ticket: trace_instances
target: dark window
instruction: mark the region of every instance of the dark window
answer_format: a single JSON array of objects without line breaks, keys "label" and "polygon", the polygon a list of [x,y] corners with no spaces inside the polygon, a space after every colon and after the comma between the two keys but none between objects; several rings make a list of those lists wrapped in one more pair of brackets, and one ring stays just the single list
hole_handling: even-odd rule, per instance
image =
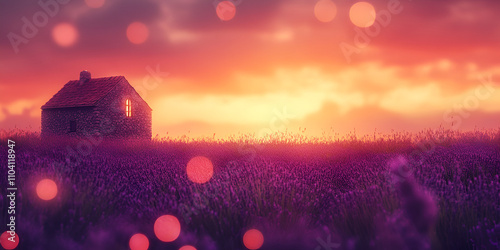
[{"label": "dark window", "polygon": [[76,120],[71,120],[70,123],[70,131],[68,132],[76,132]]}]

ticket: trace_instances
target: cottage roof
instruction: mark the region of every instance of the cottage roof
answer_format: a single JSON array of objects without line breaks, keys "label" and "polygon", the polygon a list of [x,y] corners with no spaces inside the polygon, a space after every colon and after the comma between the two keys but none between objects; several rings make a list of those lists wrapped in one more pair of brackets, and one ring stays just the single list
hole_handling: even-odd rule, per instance
[{"label": "cottage roof", "polygon": [[93,106],[97,105],[97,102],[105,96],[118,84],[122,81],[127,81],[123,76],[115,76],[99,78],[90,78],[90,74],[87,79],[74,80],[70,81],[64,85],[64,87],[57,92],[50,100],[41,107],[42,109],[57,108],[76,107]]}]

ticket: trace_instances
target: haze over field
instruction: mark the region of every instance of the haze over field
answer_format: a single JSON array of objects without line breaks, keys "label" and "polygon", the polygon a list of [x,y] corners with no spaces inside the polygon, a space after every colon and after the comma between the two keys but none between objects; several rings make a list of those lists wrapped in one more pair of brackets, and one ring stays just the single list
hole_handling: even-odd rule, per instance
[{"label": "haze over field", "polygon": [[[498,89],[500,26],[494,24],[500,13],[500,2],[491,0],[471,1],[396,1],[376,0],[370,1],[378,15],[378,20],[362,19],[372,10],[362,6],[353,10],[354,1],[258,0],[234,0],[235,14],[230,6],[216,7],[219,2],[196,0],[148,1],[117,0],[55,1],[45,0],[44,4],[9,1],[0,1],[0,128],[27,127],[38,131],[40,126],[40,107],[68,81],[78,79],[78,73],[85,68],[95,77],[123,74],[153,108],[153,134],[204,136],[224,136],[234,133],[255,133],[280,130],[298,131],[298,127],[307,128],[306,134],[321,135],[322,131],[343,133],[355,130],[359,133],[402,131],[419,131],[425,128],[450,127],[462,129],[498,128],[500,121],[500,93]],[[372,24],[365,30],[363,22]]]}]

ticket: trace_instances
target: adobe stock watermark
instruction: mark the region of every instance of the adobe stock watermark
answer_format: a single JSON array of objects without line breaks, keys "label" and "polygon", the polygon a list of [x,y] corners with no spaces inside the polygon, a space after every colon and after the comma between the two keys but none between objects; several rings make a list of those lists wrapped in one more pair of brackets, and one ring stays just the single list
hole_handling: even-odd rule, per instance
[{"label": "adobe stock watermark", "polygon": [[209,206],[210,199],[214,199],[217,195],[216,193],[208,190],[207,189],[206,185],[203,185],[201,190],[197,187],[194,189],[191,188],[193,205],[191,206],[185,203],[179,204],[178,209],[181,216],[186,224],[190,224],[192,220],[193,215],[196,216],[201,213],[201,209],[202,210]]},{"label": "adobe stock watermark", "polygon": [[318,244],[314,250],[331,250],[339,248],[341,246],[341,242],[340,238],[336,235],[333,235],[333,241],[332,239],[332,235],[327,235],[326,240],[318,236],[316,239],[316,241]]},{"label": "adobe stock watermark", "polygon": [[451,108],[446,111],[443,115],[443,120],[446,122],[451,124],[452,129],[456,130],[462,125],[463,119],[469,118],[472,112],[477,110],[480,106],[480,102],[489,99],[495,91],[494,83],[492,79],[492,75],[490,74],[486,76],[480,75],[477,79],[482,83],[474,89],[474,94],[466,97],[461,103],[457,103]]},{"label": "adobe stock watermark", "polygon": [[[264,128],[260,129],[257,135],[257,138],[265,138],[280,131],[285,130],[287,125],[289,125],[290,121],[296,118],[296,116],[287,112],[287,106],[283,106],[281,112],[276,108],[273,109],[274,116],[269,120],[269,126]],[[259,143],[239,143],[238,148],[238,152],[245,157],[245,161],[252,161],[256,156],[258,151],[263,151],[264,146]]]},{"label": "adobe stock watermark", "polygon": [[29,20],[25,15],[21,19],[22,25],[21,29],[19,33],[10,32],[6,35],[15,53],[19,53],[19,46],[22,44],[27,44],[29,40],[35,37],[38,33],[40,29],[45,27],[49,22],[49,17],[52,18],[58,14],[62,6],[67,4],[72,0],[39,0],[38,4],[41,10],[34,13]]},{"label": "adobe stock watermark", "polygon": [[352,44],[345,42],[341,42],[339,46],[347,62],[350,63],[352,60],[351,56],[355,53],[358,54],[371,43],[372,39],[378,36],[383,28],[387,27],[391,23],[393,14],[394,15],[400,14],[403,10],[403,6],[399,0],[389,0],[387,4],[387,8],[376,13],[375,19],[373,24],[369,26],[362,29],[356,26],[354,29],[356,33],[353,39]]},{"label": "adobe stock watermark", "polygon": [[137,86],[135,86],[135,89],[139,94],[142,98],[146,98],[148,93],[148,92],[152,91],[158,87],[164,80],[164,78],[168,77],[170,73],[168,72],[162,72],[160,69],[160,64],[157,64],[154,70],[151,66],[147,65],[145,69],[148,73],[143,79],[141,85]]},{"label": "adobe stock watermark", "polygon": [[[272,117],[269,123],[269,127],[261,129],[258,134],[258,137],[262,138],[269,135],[270,134],[278,132],[285,129],[288,124],[290,123],[290,119],[292,119],[296,118],[296,116],[287,112],[287,108],[285,105],[282,109],[282,112],[275,108],[273,111],[275,115]],[[277,122],[281,123],[281,126],[276,126]]]},{"label": "adobe stock watermark", "polygon": [[8,235],[7,240],[13,243],[16,243],[16,199],[17,195],[16,174],[16,149],[15,151],[16,142],[8,138],[7,143],[8,150],[7,151],[7,162],[8,164],[6,173],[7,181],[8,185],[6,189],[8,205],[7,210],[8,217],[7,221]]},{"label": "adobe stock watermark", "polygon": [[[286,126],[289,125],[290,121],[296,118],[296,116],[287,112],[287,106],[283,106],[281,112],[276,108],[273,109],[274,116],[270,119],[268,127],[261,128],[257,134],[258,138],[264,138],[272,134],[286,129]],[[255,142],[246,143],[244,142],[238,142],[238,153],[244,157],[243,161],[249,162],[254,160],[258,152],[263,150],[265,146]],[[229,163],[236,163],[236,161],[232,161]],[[277,125],[281,122],[280,126]]]},{"label": "adobe stock watermark", "polygon": [[222,20],[229,20],[233,16],[235,12],[235,8],[243,2],[243,0],[213,0],[212,4],[218,13],[219,13]]},{"label": "adobe stock watermark", "polygon": [[[203,189],[199,190],[197,189],[193,191],[193,206],[183,203],[179,205],[179,212],[186,223],[189,224],[193,215],[197,215],[202,212],[200,211],[209,205],[210,199],[214,199],[217,195],[216,193],[206,190],[206,186],[203,186]],[[269,122],[269,127],[262,128],[259,132],[259,136],[265,136],[270,133],[274,133],[284,129],[290,123],[290,119],[294,119],[295,115],[288,113],[286,106],[284,106],[281,113],[277,108],[273,109],[274,115]],[[248,162],[253,161],[256,157],[258,152],[263,150],[264,146],[259,143],[251,142],[253,143],[244,143],[240,142],[238,145],[238,153],[243,157],[242,162]],[[240,162],[236,160],[232,160],[226,164],[226,167],[224,172],[218,174],[216,178],[222,178],[230,181],[231,176],[238,178],[243,171]],[[238,186],[239,189],[248,190],[246,186]],[[281,122],[281,126],[278,126],[278,121]]]},{"label": "adobe stock watermark", "polygon": [[[490,74],[486,76],[479,74],[478,79],[480,83],[474,90],[473,94],[466,97],[460,102],[453,105],[453,107],[444,112],[443,117],[444,122],[450,126],[452,130],[457,130],[461,127],[463,120],[470,117],[471,113],[479,109],[481,101],[484,101],[490,98],[495,91],[495,82],[493,82],[492,75]],[[434,152],[435,148],[444,142],[442,138],[435,137],[428,141],[422,141],[417,144],[417,148],[412,151],[409,156],[407,161],[403,158],[398,158],[391,161],[389,165],[398,165],[402,166],[392,173],[390,167],[388,171],[384,172],[386,178],[391,184],[391,188],[399,182],[406,179],[412,175],[416,167],[421,164],[427,156]]]}]

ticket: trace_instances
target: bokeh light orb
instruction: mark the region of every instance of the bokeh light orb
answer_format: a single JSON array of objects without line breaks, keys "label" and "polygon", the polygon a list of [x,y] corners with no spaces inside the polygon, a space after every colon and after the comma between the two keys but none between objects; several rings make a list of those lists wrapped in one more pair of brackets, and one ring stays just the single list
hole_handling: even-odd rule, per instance
[{"label": "bokeh light orb", "polygon": [[5,249],[14,249],[18,246],[19,242],[19,238],[17,233],[15,233],[14,237],[14,241],[9,240],[12,236],[9,231],[6,231],[0,235],[0,245]]},{"label": "bokeh light orb", "polygon": [[43,200],[51,200],[57,196],[58,190],[56,183],[53,180],[49,179],[44,179],[39,182],[38,183],[36,187],[36,192],[39,198]]},{"label": "bokeh light orb", "polygon": [[129,241],[129,246],[131,250],[147,250],[149,247],[149,241],[147,237],[144,234],[138,233],[132,236]]},{"label": "bokeh light orb", "polygon": [[181,228],[180,223],[176,217],[171,215],[165,215],[161,216],[155,221],[154,226],[154,232],[158,239],[164,242],[171,242],[177,239],[180,234]]},{"label": "bokeh light orb", "polygon": [[243,242],[246,248],[251,250],[258,249],[263,246],[264,241],[264,237],[262,233],[259,230],[255,229],[251,229],[247,231],[246,231],[243,237]]},{"label": "bokeh light orb", "polygon": [[207,158],[202,156],[198,156],[193,158],[187,163],[186,171],[188,178],[193,182],[201,184],[208,182],[212,177],[213,175],[213,165],[211,161]]},{"label": "bokeh light orb", "polygon": [[375,21],[376,17],[376,14],[375,9],[373,5],[367,2],[358,2],[351,6],[349,15],[350,17],[351,22],[355,25],[359,27],[368,27],[372,25]]},{"label": "bokeh light orb", "polygon": [[315,16],[319,21],[324,22],[328,22],[332,21],[335,17],[337,13],[337,8],[334,2],[330,0],[319,0],[316,4],[314,8],[314,12]]},{"label": "bokeh light orb", "polygon": [[52,29],[52,37],[55,43],[60,46],[63,47],[67,47],[71,46],[77,41],[78,37],[78,32],[74,25],[73,25],[69,23],[61,23],[57,25]]},{"label": "bokeh light orb", "polygon": [[105,0],[85,0],[85,2],[88,7],[95,8],[99,8],[103,6],[105,2]]},{"label": "bokeh light orb", "polygon": [[147,26],[143,23],[139,22],[133,22],[127,27],[126,34],[129,41],[134,44],[141,44],[145,42],[148,39],[149,35],[149,30]]},{"label": "bokeh light orb", "polygon": [[230,1],[223,1],[219,2],[216,8],[216,12],[218,17],[223,21],[228,21],[234,18],[234,17],[236,13],[236,6]]},{"label": "bokeh light orb", "polygon": [[196,248],[190,245],[187,245],[183,246],[180,248],[178,249],[181,250],[196,250]]}]

